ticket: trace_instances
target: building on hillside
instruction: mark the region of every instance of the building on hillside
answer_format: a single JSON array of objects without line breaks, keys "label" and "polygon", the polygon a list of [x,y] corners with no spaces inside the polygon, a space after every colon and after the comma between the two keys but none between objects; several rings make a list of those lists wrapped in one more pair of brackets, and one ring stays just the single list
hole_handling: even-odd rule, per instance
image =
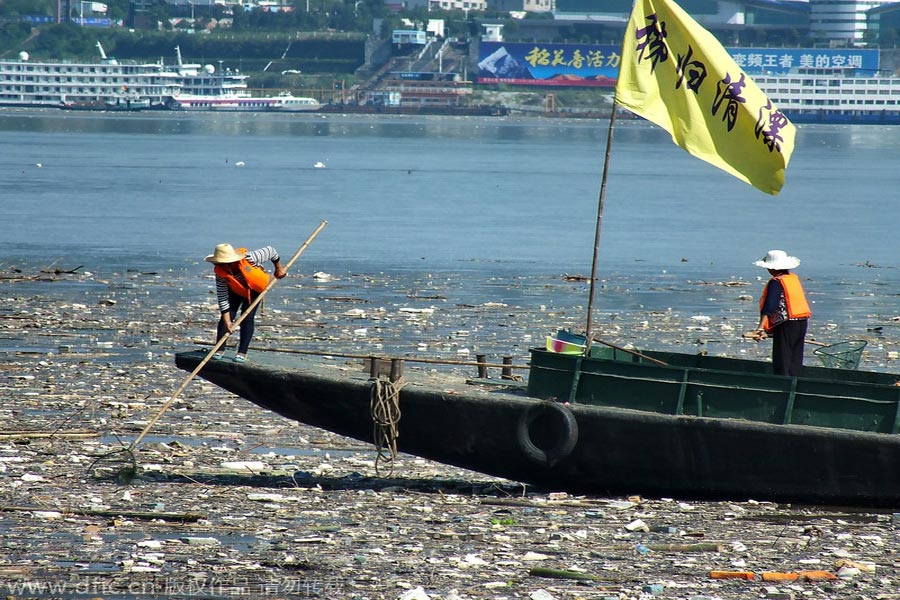
[{"label": "building on hillside", "polygon": [[386,0],[384,6],[389,10],[396,11],[405,9],[426,8],[429,10],[441,10],[450,11],[459,10],[467,13],[470,11],[483,11],[487,9],[487,0]]},{"label": "building on hillside", "polygon": [[[704,27],[718,37],[723,44],[738,45],[798,45],[809,31],[809,3],[804,0],[679,0],[679,5]],[[507,40],[552,39],[564,39],[571,42],[590,40],[606,43],[620,43],[632,9],[632,0],[606,0],[602,3],[592,0],[554,0],[553,20],[537,19],[517,19],[515,28],[507,30],[504,34]]]},{"label": "building on hillside", "polygon": [[815,41],[835,45],[857,45],[865,42],[867,38],[868,16],[868,11],[896,3],[900,0],[810,0],[810,35]]},{"label": "building on hillside", "polygon": [[877,40],[882,47],[900,45],[900,3],[895,3],[886,4],[869,10],[867,22],[867,35],[873,39]]},{"label": "building on hillside", "polygon": [[[444,19],[428,19],[425,25],[425,32],[430,37],[437,37],[441,38],[445,37],[446,23]],[[410,19],[402,18],[400,20],[405,30],[414,30],[418,29],[418,25]]]},{"label": "building on hillside", "polygon": [[296,8],[287,0],[260,0],[254,4],[245,4],[245,7],[250,6],[257,6],[265,11],[276,12],[291,12]]},{"label": "building on hillside", "polygon": [[[750,28],[765,31],[773,31],[787,29],[805,30],[808,26],[809,18],[809,3],[803,0],[679,0],[679,5],[701,25],[711,31],[734,31]],[[555,19],[576,22],[621,23],[623,27],[630,17],[632,6],[631,0],[609,0],[604,3],[602,12],[584,9],[597,6],[588,0],[556,0]]]},{"label": "building on hillside", "polygon": [[[833,46],[856,46],[879,38],[879,32],[897,28],[894,5],[900,5],[900,0],[679,0],[679,5],[699,23],[727,44],[773,45],[779,43],[788,45],[810,39],[817,44]],[[601,4],[593,0],[555,0],[554,19],[560,22],[560,28],[569,27],[569,31],[583,29],[589,23],[610,27],[617,23],[625,23],[630,15],[632,0],[606,0]],[[546,28],[546,22],[533,25]],[[523,20],[523,27],[533,26]]]},{"label": "building on hillside", "polygon": [[555,0],[488,0],[487,6],[489,10],[493,11],[510,13],[511,12],[547,13],[555,10],[556,4]]},{"label": "building on hillside", "polygon": [[472,11],[478,11],[482,12],[487,10],[487,0],[428,0],[428,7],[431,9],[437,9],[449,11],[459,10],[465,13]]},{"label": "building on hillside", "polygon": [[429,35],[440,38],[446,37],[446,23],[444,19],[429,19],[426,25],[426,31]]},{"label": "building on hillside", "polygon": [[[150,2],[151,6],[162,2],[171,7],[186,7],[189,11],[193,10],[198,14],[210,14],[214,9],[218,10],[224,7],[232,9],[241,8],[247,11],[257,8],[272,12],[289,12],[295,10],[295,5],[289,0],[159,0],[159,2]],[[148,0],[131,0],[132,2],[144,3]]]},{"label": "building on hillside", "polygon": [[392,72],[387,75],[379,91],[383,99],[393,99],[397,106],[408,108],[440,108],[457,107],[466,106],[473,92],[472,82],[462,80],[459,74],[443,72]]},{"label": "building on hillside", "polygon": [[490,42],[503,42],[503,24],[493,23],[482,23],[481,27],[485,30],[481,37],[481,41]]},{"label": "building on hillside", "polygon": [[399,45],[424,45],[428,43],[426,31],[411,29],[409,30],[392,30],[392,43]]},{"label": "building on hillside", "polygon": [[125,21],[127,27],[131,29],[157,29],[162,26],[152,11],[156,4],[155,0],[131,0],[127,17]]}]

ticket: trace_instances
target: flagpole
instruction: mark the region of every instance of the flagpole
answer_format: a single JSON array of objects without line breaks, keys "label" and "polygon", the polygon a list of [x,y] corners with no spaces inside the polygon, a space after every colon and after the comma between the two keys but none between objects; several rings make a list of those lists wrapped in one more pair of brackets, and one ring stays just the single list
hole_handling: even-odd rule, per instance
[{"label": "flagpole", "polygon": [[590,282],[590,287],[585,331],[586,341],[585,352],[589,354],[593,336],[592,323],[593,308],[597,283],[597,269],[599,257],[599,247],[608,174],[617,108],[616,94],[614,93],[611,113],[609,123],[607,143],[602,173],[601,183],[598,201],[597,220],[594,241],[594,246]]}]

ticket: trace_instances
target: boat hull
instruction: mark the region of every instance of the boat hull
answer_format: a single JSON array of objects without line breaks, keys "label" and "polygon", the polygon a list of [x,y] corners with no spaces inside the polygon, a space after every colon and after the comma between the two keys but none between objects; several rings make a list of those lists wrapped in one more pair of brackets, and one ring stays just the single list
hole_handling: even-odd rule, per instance
[{"label": "boat hull", "polygon": [[[662,414],[622,408],[549,402],[509,392],[482,390],[459,382],[455,388],[409,383],[401,389],[398,448],[401,452],[553,490],[609,495],[636,494],[698,499],[767,500],[837,505],[896,506],[900,501],[900,439],[892,435],[800,425],[781,425],[743,420]],[[244,364],[213,360],[202,369],[199,376],[266,409],[293,420],[371,443],[374,425],[369,411],[373,384],[362,371],[351,376],[307,362],[272,364],[262,358]],[[206,355],[200,351],[176,355],[176,366],[191,372]]]},{"label": "boat hull", "polygon": [[192,112],[276,112],[283,113],[306,112],[315,112],[320,109],[314,106],[306,107],[293,107],[287,108],[283,107],[251,104],[233,104],[225,103],[215,104],[211,103],[203,104],[183,104],[177,103],[170,105],[170,109],[179,111]]},{"label": "boat hull", "polygon": [[221,94],[216,96],[196,96],[192,97],[180,96],[173,98],[169,105],[170,109],[184,111],[246,112],[316,112],[323,106],[313,99],[294,97],[287,94],[271,97],[259,97],[255,98],[250,96]]}]

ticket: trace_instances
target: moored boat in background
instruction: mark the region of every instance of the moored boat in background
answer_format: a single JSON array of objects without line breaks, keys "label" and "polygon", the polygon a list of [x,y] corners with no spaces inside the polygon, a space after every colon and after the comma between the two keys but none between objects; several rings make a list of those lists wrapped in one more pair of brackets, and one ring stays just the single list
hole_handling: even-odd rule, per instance
[{"label": "moored boat in background", "polygon": [[156,109],[160,110],[169,108],[166,104],[152,104],[148,98],[142,98],[131,96],[119,96],[105,100],[79,101],[74,102],[65,100],[61,103],[60,108],[67,110],[108,111],[139,111]]},{"label": "moored boat in background", "polygon": [[153,109],[251,111],[275,111],[294,112],[318,110],[321,106],[315,98],[296,97],[285,91],[275,96],[253,97],[248,88],[248,77],[237,70],[184,62],[179,47],[175,48],[177,61],[175,65],[121,61],[108,57],[98,42],[101,58],[98,62],[34,61],[24,51],[14,60],[0,60],[0,106],[61,108],[71,110],[129,111]]},{"label": "moored boat in background", "polygon": [[180,93],[171,99],[169,106],[172,110],[203,111],[251,112],[257,111],[298,112],[306,112],[319,110],[322,106],[315,98],[301,97],[295,97],[289,93],[283,92],[276,96],[254,97],[249,92],[232,90],[228,91],[222,93],[198,94]]},{"label": "moored boat in background", "polygon": [[837,68],[801,67],[784,74],[755,74],[753,79],[779,109],[794,123],[849,124],[900,124],[900,77],[867,73],[854,68],[846,67]]},{"label": "moored boat in background", "polygon": [[131,105],[164,106],[167,99],[176,93],[180,86],[178,74],[160,63],[121,62],[113,58],[108,58],[98,42],[101,55],[100,61],[68,61],[32,60],[27,52],[21,52],[16,60],[0,59],[0,106],[78,108],[101,110],[108,110],[121,103],[119,99],[126,99]]}]

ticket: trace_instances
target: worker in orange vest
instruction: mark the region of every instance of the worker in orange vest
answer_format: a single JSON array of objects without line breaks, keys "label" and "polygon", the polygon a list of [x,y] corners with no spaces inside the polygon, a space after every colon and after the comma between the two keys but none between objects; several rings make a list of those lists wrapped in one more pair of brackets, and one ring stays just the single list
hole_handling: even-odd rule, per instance
[{"label": "worker in orange vest", "polygon": [[771,336],[773,340],[772,359],[774,373],[778,375],[799,376],[802,369],[805,339],[811,311],[799,278],[789,271],[800,265],[800,260],[781,250],[770,250],[762,260],[756,261],[753,265],[767,269],[771,277],[764,290],[760,300],[760,321],[753,337],[758,341]]},{"label": "worker in orange vest", "polygon": [[[220,340],[226,333],[234,333],[233,323],[236,319],[238,311],[245,312],[256,298],[268,285],[271,276],[260,266],[270,260],[274,266],[274,276],[278,279],[285,277],[286,271],[281,264],[278,252],[271,246],[252,251],[242,248],[234,249],[232,245],[225,243],[216,246],[214,253],[207,256],[205,260],[215,265],[217,299],[220,312],[220,318],[218,323],[216,341]],[[240,339],[237,352],[234,358],[235,362],[244,362],[254,332],[256,307],[240,322]],[[222,350],[213,357],[219,361],[224,358],[224,344]]]}]

